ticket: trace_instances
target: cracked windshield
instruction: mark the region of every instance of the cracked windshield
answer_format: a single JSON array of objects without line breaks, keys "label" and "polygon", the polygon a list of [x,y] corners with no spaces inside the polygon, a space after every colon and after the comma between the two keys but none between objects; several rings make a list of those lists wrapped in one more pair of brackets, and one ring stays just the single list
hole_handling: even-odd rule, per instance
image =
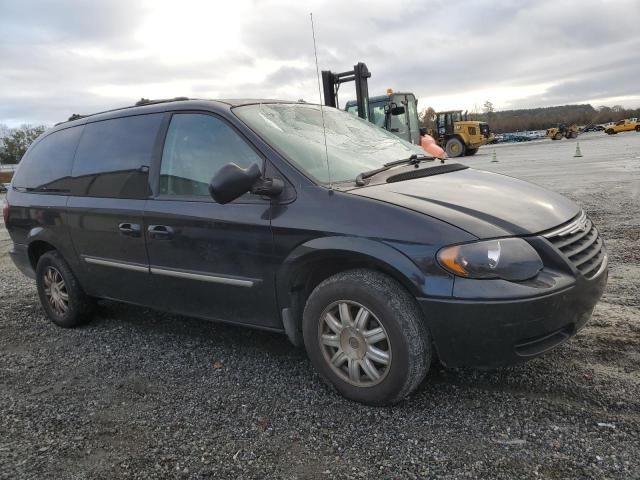
[{"label": "cracked windshield", "polygon": [[[380,167],[389,162],[406,158],[413,154],[424,155],[424,150],[401,139],[351,114],[328,108],[323,109],[326,135],[326,152],[323,128],[322,113],[319,106],[302,104],[256,104],[234,108],[236,115],[267,141],[273,145],[289,160],[320,183],[340,182],[354,180],[359,173]],[[327,165],[327,153],[329,162],[329,169]]]}]

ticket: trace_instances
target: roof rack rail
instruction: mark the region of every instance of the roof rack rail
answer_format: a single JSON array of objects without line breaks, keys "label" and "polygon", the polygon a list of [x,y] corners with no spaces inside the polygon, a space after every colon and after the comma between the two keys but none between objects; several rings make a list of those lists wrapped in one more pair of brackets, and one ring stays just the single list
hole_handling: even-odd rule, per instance
[{"label": "roof rack rail", "polygon": [[175,97],[168,99],[149,99],[141,98],[135,105],[118,108],[86,115],[82,115],[74,113],[65,121],[59,122],[53,126],[57,126],[65,123],[100,114],[101,113],[105,113],[123,110],[125,110],[129,108],[133,108],[137,106],[141,106],[157,104],[178,101],[191,100],[187,97]]},{"label": "roof rack rail", "polygon": [[61,124],[73,121],[90,116],[91,115],[82,115],[74,113],[74,114],[71,115],[67,120],[59,122],[54,124],[54,126],[57,126]]},{"label": "roof rack rail", "polygon": [[135,106],[141,106],[153,104],[163,103],[177,101],[182,101],[189,100],[189,98],[187,97],[176,97],[168,99],[147,99],[143,97],[139,100],[139,101],[135,103]]}]

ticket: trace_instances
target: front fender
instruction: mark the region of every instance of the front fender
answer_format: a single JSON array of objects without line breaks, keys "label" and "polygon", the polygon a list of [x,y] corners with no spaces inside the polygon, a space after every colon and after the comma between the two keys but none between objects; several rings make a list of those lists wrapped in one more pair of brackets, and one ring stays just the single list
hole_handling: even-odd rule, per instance
[{"label": "front fender", "polygon": [[426,296],[428,291],[428,275],[422,271],[411,259],[397,249],[383,242],[364,238],[344,236],[329,236],[312,239],[298,246],[288,255],[276,274],[276,281],[279,302],[282,308],[290,306],[292,279],[297,277],[313,264],[317,265],[317,262],[339,262],[343,260],[350,260],[370,264],[378,268],[392,276],[401,283],[415,296]]}]

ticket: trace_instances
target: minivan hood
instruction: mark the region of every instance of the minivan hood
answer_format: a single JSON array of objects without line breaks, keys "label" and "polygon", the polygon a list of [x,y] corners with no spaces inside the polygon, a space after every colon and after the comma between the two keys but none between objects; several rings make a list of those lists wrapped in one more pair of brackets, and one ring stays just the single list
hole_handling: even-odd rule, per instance
[{"label": "minivan hood", "polygon": [[580,206],[563,196],[533,184],[503,175],[470,169],[397,182],[380,184],[349,190],[350,193],[398,205],[431,216],[456,226],[480,238],[488,238],[511,235],[522,235],[533,234],[550,229],[570,220],[580,212]]}]

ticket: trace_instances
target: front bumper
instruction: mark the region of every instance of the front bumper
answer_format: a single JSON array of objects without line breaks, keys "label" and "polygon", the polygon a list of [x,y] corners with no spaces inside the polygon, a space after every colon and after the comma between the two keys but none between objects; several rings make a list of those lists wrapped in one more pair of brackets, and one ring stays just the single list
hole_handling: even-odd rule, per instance
[{"label": "front bumper", "polygon": [[574,283],[551,293],[536,297],[502,300],[418,299],[428,324],[439,359],[445,365],[451,367],[499,367],[522,362],[548,351],[576,334],[587,322],[607,283],[607,264],[606,259],[597,275],[590,280],[580,276]]}]

